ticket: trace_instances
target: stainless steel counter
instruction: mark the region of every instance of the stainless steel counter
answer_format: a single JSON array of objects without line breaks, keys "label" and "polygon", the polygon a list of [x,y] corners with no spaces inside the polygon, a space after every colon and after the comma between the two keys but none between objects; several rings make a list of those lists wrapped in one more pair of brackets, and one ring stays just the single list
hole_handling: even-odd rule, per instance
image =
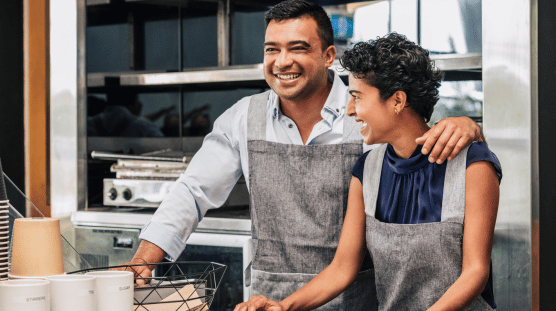
[{"label": "stainless steel counter", "polygon": [[[116,209],[104,211],[81,211],[73,212],[71,216],[72,223],[76,226],[92,226],[118,228],[141,229],[145,224],[149,222],[153,214],[152,210],[135,212],[125,211],[120,211]],[[198,226],[195,232],[204,233],[215,233],[230,234],[251,235],[251,221],[248,217],[248,210],[239,210],[235,209],[231,210],[216,211],[204,217]]]}]

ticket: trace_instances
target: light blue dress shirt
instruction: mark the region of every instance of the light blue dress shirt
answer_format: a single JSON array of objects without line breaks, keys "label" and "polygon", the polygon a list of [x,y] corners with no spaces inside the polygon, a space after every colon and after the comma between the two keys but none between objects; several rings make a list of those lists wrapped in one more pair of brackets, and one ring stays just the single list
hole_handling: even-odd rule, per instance
[{"label": "light blue dress shirt", "polygon": [[[245,97],[226,111],[215,121],[212,132],[207,135],[200,150],[195,154],[186,171],[176,182],[151,219],[143,228],[139,238],[157,245],[165,251],[169,260],[176,260],[185,247],[188,238],[208,210],[220,207],[225,201],[239,178],[243,173],[249,188],[249,174],[247,140],[247,115],[250,97]],[[329,71],[329,80],[333,80],[333,86],[321,112],[322,120],[315,125],[307,141],[307,145],[337,144],[342,142],[344,120],[350,117],[346,115],[346,107],[349,99],[348,88],[334,71]],[[295,123],[289,118],[281,113],[277,94],[271,91],[267,105],[267,113],[266,136],[268,141],[290,144],[303,145],[302,139]],[[373,149],[363,143],[364,151]]]}]

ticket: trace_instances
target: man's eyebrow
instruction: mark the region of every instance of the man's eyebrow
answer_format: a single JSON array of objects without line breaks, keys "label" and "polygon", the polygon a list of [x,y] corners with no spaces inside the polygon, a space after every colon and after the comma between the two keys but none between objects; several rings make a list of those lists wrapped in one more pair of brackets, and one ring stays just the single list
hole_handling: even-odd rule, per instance
[{"label": "man's eyebrow", "polygon": [[306,47],[310,47],[311,45],[305,41],[301,40],[297,40],[295,41],[291,41],[287,44],[290,45],[296,45],[300,44]]},{"label": "man's eyebrow", "polygon": [[[297,41],[292,41],[288,42],[288,45],[292,46],[293,45],[297,45],[299,44],[304,46],[305,47],[311,47],[311,45],[305,41],[303,40],[295,40]],[[274,46],[279,45],[275,42],[269,41],[271,42],[264,42],[264,46]]]}]

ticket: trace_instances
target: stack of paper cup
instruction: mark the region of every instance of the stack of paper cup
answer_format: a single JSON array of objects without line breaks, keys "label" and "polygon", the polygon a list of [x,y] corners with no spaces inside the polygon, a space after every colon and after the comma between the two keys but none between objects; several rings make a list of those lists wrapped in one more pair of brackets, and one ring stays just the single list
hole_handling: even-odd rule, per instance
[{"label": "stack of paper cup", "polygon": [[8,276],[9,269],[8,252],[10,239],[9,228],[9,202],[7,196],[2,168],[0,160],[0,281],[7,280]]},{"label": "stack of paper cup", "polygon": [[64,265],[59,220],[55,218],[32,217],[34,218],[18,218],[14,220],[10,272],[9,278],[47,277],[47,276],[64,274]]}]

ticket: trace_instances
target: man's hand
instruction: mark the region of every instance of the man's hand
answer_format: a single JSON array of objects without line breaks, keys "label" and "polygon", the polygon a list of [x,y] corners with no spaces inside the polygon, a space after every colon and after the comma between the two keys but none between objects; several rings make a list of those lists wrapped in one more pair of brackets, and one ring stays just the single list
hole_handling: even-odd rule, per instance
[{"label": "man's hand", "polygon": [[278,303],[273,301],[269,299],[264,296],[253,296],[249,301],[239,304],[235,307],[234,311],[284,311],[282,307]]},{"label": "man's hand", "polygon": [[439,122],[422,136],[416,139],[416,143],[423,145],[422,150],[422,154],[428,154],[430,151],[429,160],[431,163],[435,162],[439,164],[443,163],[446,159],[451,160],[459,154],[463,148],[475,141],[482,142],[483,140],[480,128],[474,121],[467,117],[453,117],[443,119]]},{"label": "man's hand", "polygon": [[110,269],[116,271],[130,271],[134,273],[135,282],[138,287],[146,286],[150,284],[150,279],[152,276],[152,269],[154,269],[155,265],[146,265],[147,263],[143,259],[139,258],[133,258],[130,262],[122,264],[120,267]]},{"label": "man's hand", "polygon": [[[149,285],[150,281],[148,278],[152,277],[152,271],[156,266],[155,264],[159,262],[163,259],[166,254],[161,248],[154,244],[146,240],[142,240],[134,257],[131,261],[122,265],[124,267],[118,267],[111,270],[125,271],[125,270],[134,272],[135,278],[135,283],[139,286],[144,286]],[[124,265],[137,265],[139,266],[126,267]],[[153,265],[146,265],[151,264]]]}]

